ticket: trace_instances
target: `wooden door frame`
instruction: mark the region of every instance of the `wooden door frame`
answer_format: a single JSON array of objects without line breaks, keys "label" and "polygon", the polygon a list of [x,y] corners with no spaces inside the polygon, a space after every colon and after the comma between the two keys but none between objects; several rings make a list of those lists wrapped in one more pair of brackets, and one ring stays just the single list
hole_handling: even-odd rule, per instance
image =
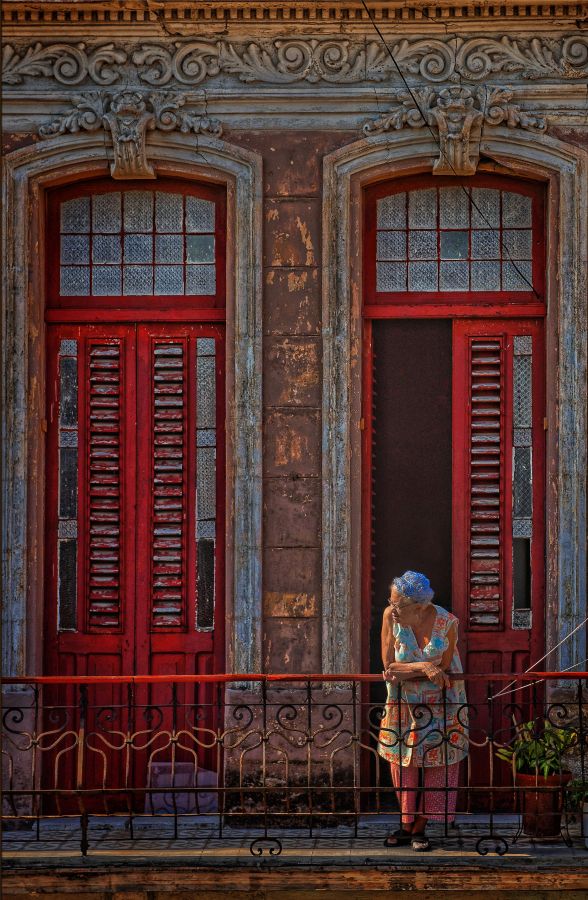
[{"label": "wooden door frame", "polygon": [[[43,660],[44,524],[45,316],[45,238],[44,199],[48,189],[109,174],[102,132],[66,134],[13,151],[5,157],[6,192],[5,267],[8,278],[5,313],[5,346],[13,364],[2,368],[3,396],[14,398],[4,440],[6,515],[3,522],[6,545],[12,548],[4,584],[11,627],[3,643],[4,670],[8,675],[40,674]],[[262,330],[261,276],[262,236],[262,167],[260,154],[205,135],[198,136],[202,162],[194,159],[193,136],[155,131],[149,138],[147,151],[158,176],[226,185],[227,195],[227,420],[226,551],[227,667],[237,671],[261,671],[262,506],[261,502]]]},{"label": "wooden door frame", "polygon": [[[323,672],[357,671],[361,664],[359,634],[349,626],[361,615],[361,479],[360,474],[361,436],[362,275],[361,218],[363,189],[377,181],[430,172],[437,150],[427,129],[411,129],[363,138],[325,157],[323,220],[328,239],[323,242],[323,579],[322,609],[323,631]],[[587,373],[584,336],[586,329],[586,271],[588,255],[588,229],[584,211],[588,200],[588,153],[547,135],[539,145],[514,129],[495,128],[485,134],[480,172],[505,174],[544,183],[547,198],[546,299],[547,421],[547,539],[548,557],[546,594],[548,598],[547,641],[556,641],[583,619],[586,593],[585,543],[581,537],[585,526],[586,470],[586,408],[583,400]],[[553,658],[553,666],[564,666],[584,656],[583,637],[578,631]]]}]

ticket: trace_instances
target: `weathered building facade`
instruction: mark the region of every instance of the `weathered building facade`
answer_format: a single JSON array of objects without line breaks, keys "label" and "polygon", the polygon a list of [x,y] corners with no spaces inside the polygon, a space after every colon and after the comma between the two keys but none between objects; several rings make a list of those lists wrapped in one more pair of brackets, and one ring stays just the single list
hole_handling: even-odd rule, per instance
[{"label": "weathered building facade", "polygon": [[[588,39],[584,4],[546,4],[343,2],[26,3],[6,1],[4,16],[5,305],[4,310],[4,656],[8,675],[236,672],[378,672],[377,629],[389,579],[405,567],[427,570],[443,605],[454,605],[471,670],[522,671],[583,621],[586,614],[586,289],[588,161]],[[548,660],[549,669],[566,668],[586,657],[582,628]]]}]

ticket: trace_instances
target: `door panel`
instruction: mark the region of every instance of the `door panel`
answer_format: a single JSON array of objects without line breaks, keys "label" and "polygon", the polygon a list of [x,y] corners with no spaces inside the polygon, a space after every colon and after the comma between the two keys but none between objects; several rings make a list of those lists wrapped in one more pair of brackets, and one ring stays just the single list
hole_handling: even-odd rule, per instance
[{"label": "door panel", "polygon": [[[49,329],[48,372],[46,673],[79,675],[208,674],[223,670],[224,426],[224,347],[222,326],[178,325],[54,326]],[[175,751],[175,761],[195,761],[202,768],[212,768],[210,729],[215,726],[211,693],[192,685],[180,685],[172,698],[170,685],[134,688],[135,712],[127,710],[124,686],[89,687],[83,761],[70,748],[60,756],[61,740],[47,757],[43,776],[50,787],[56,771],[60,786],[72,785],[83,770],[86,785],[125,786],[130,778],[144,787],[150,765],[167,761],[174,745],[167,739],[158,740],[150,750],[134,751],[130,767],[125,764],[122,734],[158,723],[158,730],[184,729],[183,752]],[[62,727],[81,727],[74,690],[60,687],[51,693],[50,704],[63,707],[57,714]]]},{"label": "door panel", "polygon": [[[453,610],[460,620],[460,650],[465,670],[468,674],[522,672],[543,655],[544,640],[545,532],[544,525],[545,482],[544,387],[545,373],[543,319],[389,320],[366,322],[364,417],[364,490],[369,500],[364,506],[364,583],[371,616],[370,671],[381,670],[379,636],[388,583],[392,576],[410,567],[428,573],[440,604]],[[470,716],[472,743],[470,784],[487,786],[492,764],[494,784],[510,785],[510,773],[491,758],[490,735],[499,742],[508,740],[512,732],[513,697],[520,718],[528,714],[528,695],[518,693],[495,700],[490,718],[486,699],[503,685],[487,680],[468,683],[468,699],[478,710]],[[476,793],[475,808],[511,808],[512,792],[506,791],[494,795]],[[445,586],[443,560],[447,568],[446,578],[452,590]]]},{"label": "door panel", "polygon": [[48,361],[49,397],[47,455],[47,671],[58,675],[62,670],[60,657],[69,657],[71,674],[85,675],[102,667],[104,674],[119,674],[132,671],[134,664],[134,569],[127,561],[134,558],[135,525],[134,512],[135,456],[133,438],[135,423],[135,329],[128,326],[70,326],[50,329]]},{"label": "door panel", "polygon": [[372,456],[372,477],[375,488],[372,500],[373,522],[373,592],[371,638],[372,671],[380,672],[380,635],[383,611],[386,606],[391,579],[408,569],[427,572],[440,603],[451,609],[451,452],[451,339],[451,321],[439,319],[378,320],[372,323],[373,357]]},{"label": "door panel", "polygon": [[[544,367],[543,322],[535,320],[454,321],[453,445],[454,515],[453,523],[454,559],[454,611],[459,617],[465,669],[467,673],[523,672],[543,655],[544,639]],[[470,784],[483,786],[493,770],[493,784],[505,787],[511,786],[511,771],[495,759],[491,761],[492,744],[481,747],[489,736],[500,745],[512,737],[513,713],[520,722],[531,716],[529,691],[507,694],[493,701],[491,715],[486,699],[506,685],[490,680],[468,685],[468,700],[480,710],[471,720]],[[470,802],[475,809],[512,809],[513,797],[510,791],[477,794]]]},{"label": "door panel", "polygon": [[544,632],[544,496],[545,486],[544,449],[544,358],[542,321],[532,320],[465,320],[454,322],[454,372],[453,395],[454,423],[454,515],[453,519],[454,561],[453,586],[454,610],[460,619],[462,634],[467,637],[468,671],[481,671],[475,655],[496,651],[498,633],[501,671],[520,671],[542,655]]}]

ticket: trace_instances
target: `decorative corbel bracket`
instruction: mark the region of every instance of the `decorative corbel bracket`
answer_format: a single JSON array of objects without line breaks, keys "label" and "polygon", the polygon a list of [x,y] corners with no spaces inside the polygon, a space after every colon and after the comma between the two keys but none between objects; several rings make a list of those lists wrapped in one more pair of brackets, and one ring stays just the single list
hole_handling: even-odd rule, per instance
[{"label": "decorative corbel bracket", "polygon": [[405,127],[429,127],[439,143],[439,156],[433,167],[433,174],[467,176],[475,174],[478,165],[481,134],[483,125],[505,125],[509,128],[518,127],[540,133],[545,130],[546,124],[543,119],[525,113],[518,105],[511,103],[513,92],[510,88],[481,88],[474,92],[466,87],[452,86],[441,89],[427,88],[397,91],[394,106],[386,113],[374,121],[366,122],[363,126],[363,133],[368,136],[394,129],[399,130]]},{"label": "decorative corbel bracket", "polygon": [[89,92],[74,96],[72,100],[72,110],[39,129],[40,136],[46,138],[67,132],[74,133],[82,130],[93,132],[103,128],[111,134],[114,158],[110,168],[112,177],[116,179],[152,179],[157,176],[147,157],[146,135],[148,131],[157,130],[167,132],[179,130],[183,133],[208,133],[216,137],[221,137],[222,128],[219,122],[206,116],[180,111],[187,98],[172,92],[148,95],[135,91],[123,91],[115,93]]}]

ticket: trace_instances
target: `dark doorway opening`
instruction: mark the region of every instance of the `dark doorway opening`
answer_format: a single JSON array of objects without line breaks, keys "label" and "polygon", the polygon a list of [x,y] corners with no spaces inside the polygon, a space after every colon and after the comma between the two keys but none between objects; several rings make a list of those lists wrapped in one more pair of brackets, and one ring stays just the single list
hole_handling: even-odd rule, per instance
[{"label": "dark doorway opening", "polygon": [[424,572],[429,578],[439,604],[451,609],[452,537],[452,322],[448,319],[378,320],[373,322],[373,508],[373,555],[370,645],[371,672],[381,672],[380,634],[383,611],[387,603],[390,580],[408,569]]}]

